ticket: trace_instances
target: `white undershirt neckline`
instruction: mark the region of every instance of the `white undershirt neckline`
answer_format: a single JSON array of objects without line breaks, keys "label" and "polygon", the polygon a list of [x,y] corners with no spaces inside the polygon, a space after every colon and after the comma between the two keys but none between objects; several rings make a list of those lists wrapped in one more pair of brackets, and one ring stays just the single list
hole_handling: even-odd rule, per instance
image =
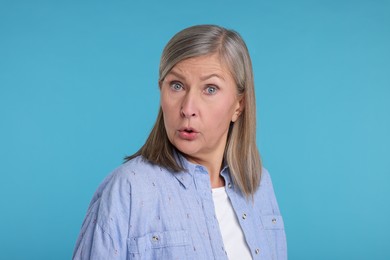
[{"label": "white undershirt neckline", "polygon": [[228,256],[229,260],[243,260],[252,259],[251,254],[240,225],[238,221],[230,200],[226,192],[225,186],[218,188],[213,188],[212,193],[215,209],[216,216],[219,224],[220,229],[226,252]]}]

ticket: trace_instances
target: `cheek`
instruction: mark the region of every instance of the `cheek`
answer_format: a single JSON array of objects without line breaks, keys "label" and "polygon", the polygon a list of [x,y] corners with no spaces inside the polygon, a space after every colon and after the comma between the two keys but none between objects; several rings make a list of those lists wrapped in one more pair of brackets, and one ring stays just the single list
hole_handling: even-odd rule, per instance
[{"label": "cheek", "polygon": [[170,122],[174,121],[174,111],[175,109],[169,104],[162,102],[161,105],[161,107],[163,114],[165,124],[170,123]]},{"label": "cheek", "polygon": [[167,100],[165,92],[166,91],[160,90],[160,104],[163,111],[166,110],[166,100]]},{"label": "cheek", "polygon": [[161,107],[164,113],[166,114],[170,114],[174,111],[175,107],[175,103],[174,101],[167,91],[162,90],[160,96],[160,101]]},{"label": "cheek", "polygon": [[169,118],[169,113],[163,110],[163,120],[165,128],[166,134],[170,142],[173,142],[173,140],[175,133],[175,127],[173,123],[175,122],[170,116]]},{"label": "cheek", "polygon": [[226,110],[226,107],[219,110],[214,110],[211,114],[209,110],[208,114],[207,118],[208,118],[206,125],[208,125],[208,128],[211,129],[211,132],[216,132],[219,130],[223,130],[223,131],[230,125],[231,119],[231,115],[229,110]]},{"label": "cheek", "polygon": [[168,100],[165,93],[164,92],[163,90],[161,93],[160,99],[160,103],[164,118],[164,121],[165,123],[168,118],[170,113],[169,104],[167,101]]},{"label": "cheek", "polygon": [[230,125],[230,123],[235,113],[236,108],[236,104],[233,100],[229,100],[226,102],[222,102],[216,107],[212,110],[210,110],[214,112],[211,114],[209,114],[209,121],[214,122],[214,126],[217,123],[222,126],[226,125]]},{"label": "cheek", "polygon": [[162,109],[164,124],[168,135],[170,138],[172,134],[172,130],[173,132],[175,128],[175,122],[179,121],[178,120],[175,116],[175,110],[173,106],[168,102],[164,102],[163,98],[161,101],[161,109]]}]

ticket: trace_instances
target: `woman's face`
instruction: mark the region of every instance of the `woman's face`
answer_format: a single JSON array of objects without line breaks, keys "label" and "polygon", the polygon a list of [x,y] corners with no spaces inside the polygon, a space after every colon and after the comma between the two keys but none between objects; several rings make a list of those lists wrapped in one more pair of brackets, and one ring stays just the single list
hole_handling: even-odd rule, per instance
[{"label": "woman's face", "polygon": [[225,65],[221,63],[218,55],[207,55],[184,60],[176,64],[164,79],[161,85],[161,103],[166,131],[170,142],[192,162],[198,162],[214,160],[220,160],[223,155],[227,139],[230,123],[236,121],[241,111],[241,105],[240,98],[237,94],[236,85],[229,71]]}]

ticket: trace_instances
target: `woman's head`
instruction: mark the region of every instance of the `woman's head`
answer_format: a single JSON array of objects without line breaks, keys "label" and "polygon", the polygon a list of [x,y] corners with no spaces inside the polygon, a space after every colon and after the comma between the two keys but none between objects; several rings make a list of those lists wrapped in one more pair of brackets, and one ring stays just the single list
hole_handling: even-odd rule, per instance
[{"label": "woman's head", "polygon": [[160,100],[164,123],[166,133],[171,144],[185,156],[190,162],[201,164],[207,168],[210,174],[214,176],[218,176],[223,159],[228,135],[231,124],[239,118],[242,110],[242,95],[238,95],[235,81],[226,65],[221,60],[217,54],[188,58],[179,62],[173,67],[160,84]]},{"label": "woman's head", "polygon": [[213,54],[217,54],[222,63],[226,65],[235,81],[237,86],[237,94],[243,94],[248,93],[253,95],[253,78],[251,60],[245,43],[237,32],[214,25],[197,25],[185,29],[176,34],[168,43],[164,49],[161,57],[159,71],[159,83],[161,84],[165,77],[174,66],[181,61],[190,58]]},{"label": "woman's head", "polygon": [[[256,143],[256,110],[252,67],[250,57],[245,43],[237,32],[213,25],[200,25],[187,28],[177,33],[168,43],[163,51],[160,63],[159,74],[159,86],[161,87],[165,78],[178,63],[198,57],[214,56],[218,58],[221,65],[227,69],[235,83],[236,93],[241,105],[239,117],[231,122],[224,154],[224,158],[228,165],[234,181],[245,195],[252,195],[257,188],[260,178],[261,165]],[[164,121],[163,109],[160,109],[156,123],[148,139],[145,144],[136,155],[140,154],[153,163],[178,171],[182,168],[176,161],[173,154],[175,146],[168,139]]]}]

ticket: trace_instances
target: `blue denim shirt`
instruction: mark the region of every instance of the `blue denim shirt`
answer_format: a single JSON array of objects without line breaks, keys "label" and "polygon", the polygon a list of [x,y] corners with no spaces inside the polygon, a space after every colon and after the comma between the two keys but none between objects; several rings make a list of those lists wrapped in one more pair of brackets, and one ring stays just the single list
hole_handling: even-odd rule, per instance
[{"label": "blue denim shirt", "polygon": [[[181,157],[182,162],[187,172],[174,173],[148,162],[141,157],[137,157],[119,167],[108,176],[99,187],[92,199],[80,232],[72,259],[227,259],[214,207],[209,176],[205,167],[193,164]],[[260,187],[254,196],[254,200],[246,199],[232,181],[227,166],[221,172],[226,184],[226,190],[244,234],[253,259],[287,259],[286,240],[283,221],[277,203],[268,171],[263,169]]]}]

